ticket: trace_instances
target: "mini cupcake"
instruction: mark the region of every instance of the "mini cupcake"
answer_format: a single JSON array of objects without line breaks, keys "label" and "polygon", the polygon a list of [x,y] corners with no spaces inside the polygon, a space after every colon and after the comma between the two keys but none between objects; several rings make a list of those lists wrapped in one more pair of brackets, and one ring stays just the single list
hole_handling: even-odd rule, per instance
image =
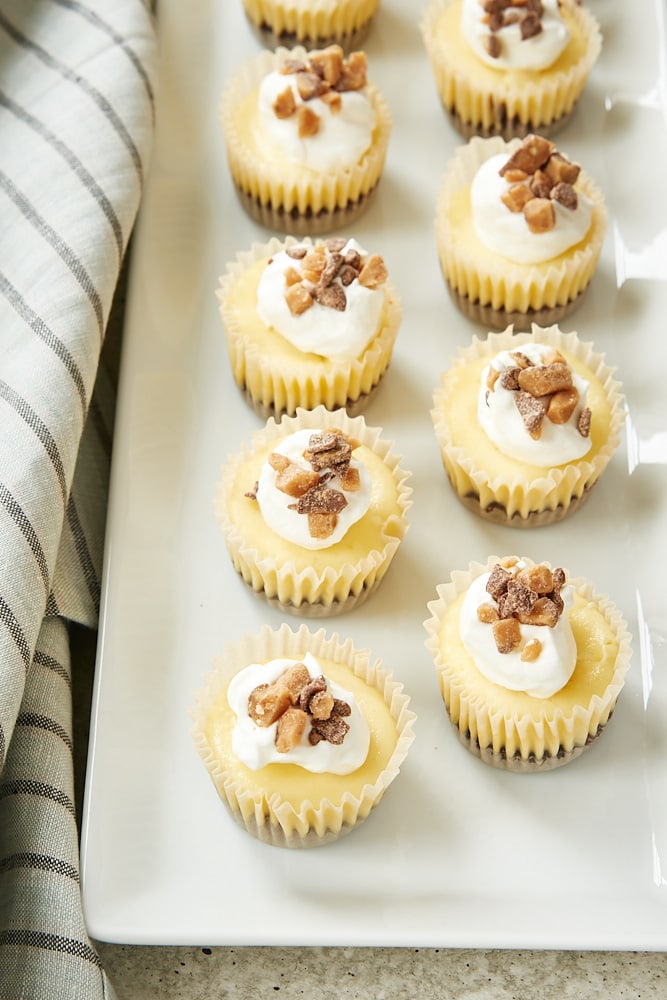
[{"label": "mini cupcake", "polygon": [[294,414],[299,406],[309,410],[321,404],[332,410],[343,407],[352,415],[363,411],[389,365],[402,316],[400,300],[389,280],[382,256],[367,253],[355,239],[332,237],[322,243],[288,237],[283,243],[275,237],[267,244],[253,246],[250,252],[239,253],[221,280],[219,296],[232,371],[238,385],[260,416]]},{"label": "mini cupcake", "polygon": [[498,135],[508,139],[534,133],[551,135],[566,123],[582,93],[601,50],[601,34],[595,17],[574,0],[545,0],[523,3],[500,0],[433,0],[423,20],[422,31],[440,98],[454,125],[465,137]]},{"label": "mini cupcake", "polygon": [[228,644],[222,656],[216,659],[201,691],[197,692],[193,711],[195,743],[223,802],[240,826],[259,839],[272,845],[293,848],[321,846],[349,833],[367,818],[398,774],[413,740],[414,713],[409,710],[409,698],[377,659],[372,663],[368,651],[356,651],[349,640],[342,644],[337,635],[326,638],[323,628],[313,635],[303,624],[295,633],[284,624],[275,632],[265,625],[259,633]]},{"label": "mini cupcake", "polygon": [[595,593],[592,584],[582,579],[570,580],[564,569],[513,556],[504,558],[491,557],[486,565],[472,563],[467,572],[454,572],[448,584],[437,587],[438,598],[428,605],[432,617],[426,621],[427,647],[435,660],[443,702],[462,743],[485,762],[499,768],[521,772],[553,769],[575,759],[597,739],[611,716],[624,683],[631,656],[630,636],[623,618],[608,598]]},{"label": "mini cupcake", "polygon": [[322,48],[335,43],[348,52],[359,46],[366,37],[379,6],[380,0],[242,0],[247,17],[263,44],[272,47],[301,45],[308,49]]},{"label": "mini cupcake", "polygon": [[578,305],[597,268],[606,231],[607,215],[602,194],[589,176],[545,138],[532,135],[523,140],[474,139],[458,150],[447,166],[437,200],[436,239],[441,268],[454,302],[468,318],[492,328],[504,329],[510,322],[518,328],[529,328],[533,321],[545,325],[558,322]]},{"label": "mini cupcake", "polygon": [[440,379],[431,415],[446,471],[457,496],[472,511],[495,522],[513,527],[533,527],[557,522],[579,508],[601,476],[619,444],[625,413],[620,388],[602,355],[594,353],[591,343],[580,342],[576,332],[564,333],[556,326],[544,329],[534,326],[531,333],[513,334],[511,327],[502,333],[490,333],[485,341],[475,338]]},{"label": "mini cupcake", "polygon": [[229,166],[242,205],[255,220],[270,228],[297,235],[322,234],[350,224],[363,212],[382,175],[391,129],[391,116],[383,96],[367,79],[367,55],[358,51],[345,58],[342,49],[336,45],[309,53],[302,47],[265,52],[244,64],[233,76],[222,93],[221,116]]},{"label": "mini cupcake", "polygon": [[299,409],[294,417],[284,417],[279,424],[272,418],[253,436],[250,446],[228,460],[217,491],[215,508],[235,569],[254,592],[285,611],[308,616],[329,616],[348,611],[363,602],[379,586],[407,530],[407,516],[412,491],[406,484],[408,474],[402,470],[389,442],[381,440],[380,430],[367,427],[362,416],[350,418],[343,409],[333,413],[320,406],[312,411]]}]

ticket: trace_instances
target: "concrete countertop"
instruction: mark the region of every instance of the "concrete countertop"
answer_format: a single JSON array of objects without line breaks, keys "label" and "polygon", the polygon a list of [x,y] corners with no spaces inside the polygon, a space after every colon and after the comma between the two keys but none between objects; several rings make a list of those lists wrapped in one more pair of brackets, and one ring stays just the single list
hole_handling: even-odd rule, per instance
[{"label": "concrete countertop", "polygon": [[155,948],[100,945],[100,952],[121,1000],[137,1000],[159,995],[164,1000],[206,1000],[223,997],[227,1000],[267,1000],[271,998],[321,1000],[360,998],[367,1000],[431,1000],[450,997],[459,1000],[582,1000],[593,997],[608,1000],[647,1000],[667,996],[667,956],[660,954],[556,952],[523,952],[421,949],[387,949],[203,948]]}]

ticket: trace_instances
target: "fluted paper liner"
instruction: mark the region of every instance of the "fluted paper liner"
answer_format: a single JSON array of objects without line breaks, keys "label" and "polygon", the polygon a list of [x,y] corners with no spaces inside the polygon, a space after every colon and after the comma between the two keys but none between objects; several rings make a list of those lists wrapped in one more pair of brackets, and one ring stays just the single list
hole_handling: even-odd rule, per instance
[{"label": "fluted paper liner", "polygon": [[274,237],[268,243],[252,245],[251,250],[239,252],[220,280],[218,295],[232,371],[237,384],[247,396],[254,409],[265,419],[272,415],[294,414],[299,406],[309,410],[321,405],[330,410],[345,407],[352,416],[363,411],[390,363],[394,345],[402,317],[402,306],[396,289],[388,281],[382,288],[385,300],[380,328],[359,357],[351,361],[330,359],[299,351],[277,333],[272,334],[276,341],[276,351],[270,351],[259,345],[250,332],[255,326],[266,327],[255,311],[250,315],[242,313],[230,300],[244,272],[260,260],[267,260],[283,249],[298,243],[312,245],[313,241],[306,237],[298,240],[289,235],[284,241]]},{"label": "fluted paper liner", "polygon": [[[329,617],[355,608],[373,593],[384,577],[408,527],[407,512],[412,503],[412,489],[406,484],[409,474],[400,467],[400,458],[393,453],[393,443],[381,439],[381,429],[368,427],[363,416],[351,417],[343,410],[332,412],[321,406],[311,411],[299,409],[294,417],[285,416],[278,424],[273,417],[252,438],[250,444],[228,460],[217,488],[214,509],[223,532],[229,553],[236,570],[255,593],[286,612],[313,617]],[[391,479],[395,490],[394,511],[381,526],[381,546],[359,552],[355,559],[336,566],[327,558],[321,559],[322,567],[318,572],[311,563],[319,554],[293,545],[294,554],[305,563],[299,570],[292,561],[279,562],[272,551],[259,551],[256,539],[244,536],[243,528],[230,517],[228,501],[234,492],[251,489],[254,483],[245,483],[239,473],[252,453],[268,451],[289,435],[302,428],[317,430],[336,429],[365,446],[381,460]],[[323,553],[335,552],[335,546]]]},{"label": "fluted paper liner", "polygon": [[[510,322],[527,329],[533,320],[543,323],[559,321],[577,304],[590,283],[598,264],[607,227],[607,213],[602,193],[589,175],[581,168],[576,188],[593,202],[593,214],[588,232],[578,244],[551,260],[535,263],[516,263],[489,251],[475,238],[469,247],[452,232],[453,205],[460,198],[466,199],[458,205],[457,216],[463,215],[473,233],[472,213],[469,202],[469,187],[477,171],[487,159],[504,152],[508,157],[522,144],[519,138],[508,143],[497,137],[485,139],[475,137],[466,145],[458,148],[446,168],[437,198],[435,230],[438,255],[443,274],[453,294],[454,301],[474,320],[481,306],[485,311],[481,318],[491,326],[502,329]],[[472,311],[468,313],[464,303],[469,303]]]},{"label": "fluted paper liner", "polygon": [[[284,623],[277,631],[265,625],[258,634],[245,634],[236,642],[229,643],[222,654],[214,659],[212,669],[204,679],[204,687],[195,693],[195,702],[191,712],[194,742],[221,798],[238,824],[258,839],[275,846],[300,848],[324,845],[348,833],[366,819],[398,774],[414,738],[413,728],[415,716],[409,707],[410,699],[378,659],[372,660],[368,650],[355,650],[351,640],[342,641],[337,634],[327,637],[323,628],[312,634],[304,624],[295,632]],[[307,653],[348,667],[362,681],[380,692],[396,726],[396,743],[384,766],[357,794],[345,792],[339,800],[306,798],[298,809],[282,798],[279,791],[263,795],[247,789],[241,777],[230,773],[207,735],[209,714],[226,689],[233,675],[251,663],[265,662],[278,657],[300,659]]]},{"label": "fluted paper liner", "polygon": [[[431,414],[445,469],[459,499],[481,516],[512,527],[534,527],[556,522],[576,510],[603,473],[618,446],[625,415],[624,401],[619,383],[613,378],[614,370],[605,363],[604,355],[595,353],[591,343],[581,341],[575,331],[563,333],[556,325],[545,329],[533,325],[532,331],[514,334],[511,327],[500,333],[489,333],[485,340],[475,337],[469,347],[461,349],[451,368],[443,374],[434,394]],[[449,375],[459,367],[480,359],[490,360],[500,351],[515,350],[528,343],[547,344],[585,365],[587,379],[595,378],[601,386],[611,411],[611,417],[605,438],[594,455],[552,468],[545,468],[542,476],[534,477],[535,465],[507,460],[507,473],[493,478],[475,457],[454,443],[451,429],[445,416],[444,403],[448,393],[447,383]],[[518,464],[526,468],[510,479],[509,469]]]},{"label": "fluted paper liner", "polygon": [[324,47],[330,44],[339,44],[348,52],[359,46],[366,36],[381,0],[339,0],[333,4],[328,0],[311,0],[305,4],[302,0],[243,0],[245,12],[263,43],[271,46],[300,44],[307,48]]},{"label": "fluted paper liner", "polygon": [[[625,681],[631,658],[631,637],[622,615],[606,595],[596,594],[592,583],[582,578],[568,579],[568,584],[603,616],[619,645],[611,680],[602,694],[593,692],[586,703],[574,704],[568,714],[554,709],[549,700],[536,698],[531,713],[516,712],[512,705],[512,692],[485,680],[480,673],[482,693],[469,690],[450,650],[442,648],[439,634],[444,615],[451,604],[482,574],[491,570],[501,557],[491,555],[485,564],[471,562],[467,570],[452,572],[450,582],[437,586],[437,599],[427,605],[432,616],[423,623],[427,634],[426,646],[432,656],[437,670],[441,694],[450,719],[465,746],[484,761],[498,768],[520,772],[554,769],[573,760],[593,743],[609,720]],[[492,707],[491,702],[499,691],[505,707]],[[534,565],[531,559],[521,557],[529,565]]]},{"label": "fluted paper liner", "polygon": [[258,88],[262,79],[289,59],[306,59],[309,53],[302,45],[292,49],[278,48],[275,53],[267,50],[242,64],[229,80],[223,92],[220,109],[222,127],[226,142],[228,164],[243,205],[261,223],[291,234],[324,233],[351,223],[367,205],[368,198],[375,188],[383,171],[391,130],[391,118],[388,106],[380,91],[371,83],[367,83],[366,92],[376,113],[376,123],[370,146],[356,165],[334,172],[318,172],[289,162],[287,175],[263,153],[256,150],[246,139],[246,119],[240,120],[240,109],[246,97]]},{"label": "fluted paper liner", "polygon": [[[549,136],[566,123],[584,89],[601,50],[602,40],[598,22],[588,9],[570,0],[565,0],[564,6],[572,21],[575,38],[552,66],[540,72],[515,70],[507,72],[487,66],[471,52],[460,28],[460,0],[434,0],[427,9],[421,24],[422,33],[440,100],[457,128],[467,139],[472,135],[514,137],[534,132]],[[438,29],[443,18],[447,20],[446,29]]]}]

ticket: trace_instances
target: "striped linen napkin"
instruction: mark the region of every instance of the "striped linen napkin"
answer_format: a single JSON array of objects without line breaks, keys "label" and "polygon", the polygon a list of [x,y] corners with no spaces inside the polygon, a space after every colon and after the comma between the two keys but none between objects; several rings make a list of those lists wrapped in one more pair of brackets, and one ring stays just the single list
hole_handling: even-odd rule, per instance
[{"label": "striped linen napkin", "polygon": [[70,620],[93,626],[97,623],[113,392],[97,371],[111,304],[140,199],[154,127],[155,34],[149,0],[0,0],[0,998],[106,998],[114,995],[86,931],[81,904],[77,823],[73,779],[71,679],[67,625]]}]

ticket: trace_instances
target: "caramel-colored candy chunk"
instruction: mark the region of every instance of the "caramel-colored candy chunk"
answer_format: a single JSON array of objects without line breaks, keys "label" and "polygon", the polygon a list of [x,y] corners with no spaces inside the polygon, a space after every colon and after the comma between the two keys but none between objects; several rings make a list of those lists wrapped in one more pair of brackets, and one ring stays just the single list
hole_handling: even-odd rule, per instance
[{"label": "caramel-colored candy chunk", "polygon": [[544,166],[555,149],[554,144],[543,137],[531,134],[524,139],[522,143],[509,158],[505,165],[501,168],[500,172],[503,176],[507,171],[517,169],[532,175],[535,171]]},{"label": "caramel-colored candy chunk", "polygon": [[547,232],[554,228],[555,222],[555,211],[552,203],[549,198],[534,198],[528,202],[524,208],[524,214],[529,230],[533,233],[537,234]]},{"label": "caramel-colored candy chunk", "polygon": [[312,137],[318,134],[320,126],[320,118],[312,109],[305,105],[300,107],[297,114],[298,122],[298,134],[300,138],[305,138]]},{"label": "caramel-colored candy chunk", "polygon": [[286,119],[290,117],[295,113],[296,107],[296,101],[292,90],[289,86],[277,96],[273,104],[273,111],[277,118],[282,119]]},{"label": "caramel-colored candy chunk", "polygon": [[250,693],[248,704],[248,714],[259,727],[268,727],[275,723],[291,705],[291,697],[289,689],[278,681],[273,683],[260,685]]},{"label": "caramel-colored candy chunk", "polygon": [[535,196],[528,183],[523,181],[513,184],[501,195],[501,199],[506,206],[511,212],[516,213],[522,212],[527,203]]},{"label": "caramel-colored candy chunk", "polygon": [[547,416],[550,421],[557,425],[565,424],[572,416],[579,400],[579,393],[574,386],[568,389],[561,390],[553,394],[549,402],[547,410]]},{"label": "caramel-colored candy chunk", "polygon": [[276,732],[275,745],[278,752],[287,753],[299,744],[305,731],[308,719],[307,713],[296,707],[290,706],[279,718]]},{"label": "caramel-colored candy chunk", "polygon": [[492,624],[493,633],[497,648],[500,653],[509,653],[519,645],[521,640],[520,625],[516,618],[507,618],[505,619],[499,619]]},{"label": "caramel-colored candy chunk", "polygon": [[565,364],[556,363],[551,365],[529,367],[520,372],[518,379],[520,388],[536,397],[544,396],[565,389],[572,388],[572,377],[569,367]]}]

